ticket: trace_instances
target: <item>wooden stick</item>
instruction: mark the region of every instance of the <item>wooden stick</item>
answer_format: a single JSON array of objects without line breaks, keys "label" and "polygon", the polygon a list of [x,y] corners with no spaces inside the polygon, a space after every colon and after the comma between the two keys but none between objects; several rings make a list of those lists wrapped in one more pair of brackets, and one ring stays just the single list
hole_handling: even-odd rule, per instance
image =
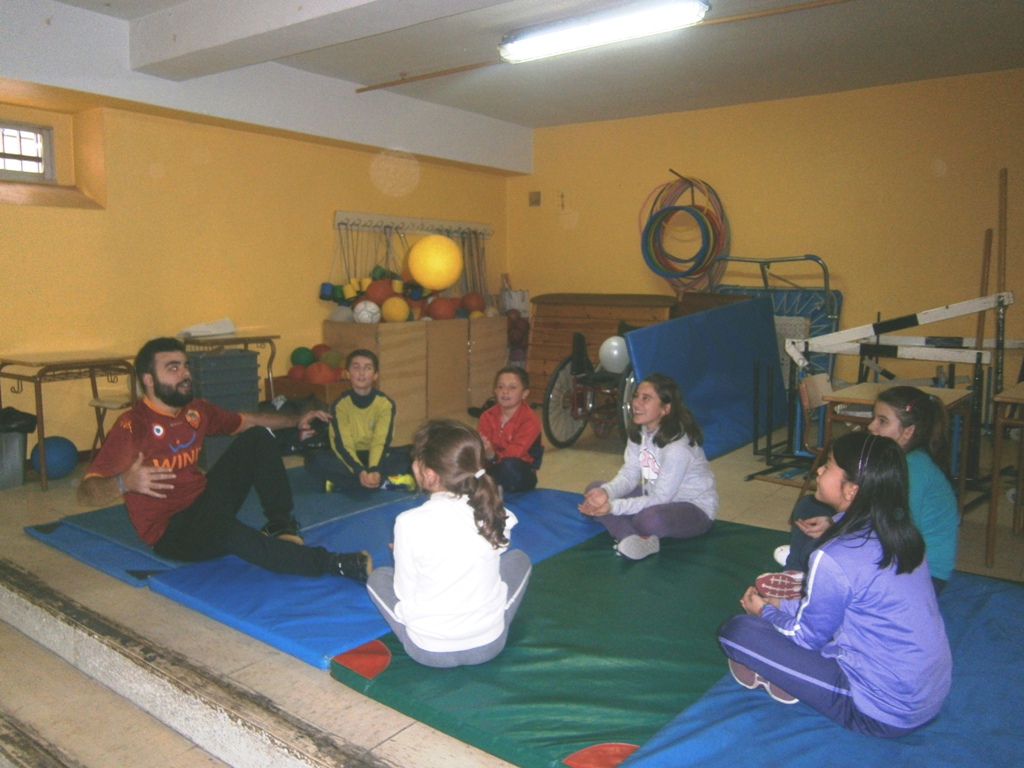
[{"label": "wooden stick", "polygon": [[1005,291],[1006,277],[1006,248],[1007,226],[1007,198],[1008,176],[1007,168],[1002,168],[999,174],[999,209],[997,255],[997,290],[1001,292]]},{"label": "wooden stick", "polygon": [[[985,231],[982,272],[980,291],[980,297],[988,295],[989,275],[991,262],[993,235],[993,230],[990,228]],[[984,334],[986,319],[986,311],[978,312],[976,336],[976,349],[983,349]]]},{"label": "wooden stick", "polygon": [[412,76],[404,77],[394,80],[373,85],[357,88],[355,92],[358,94],[420,81],[460,73],[504,63],[498,60],[454,67],[443,70]]}]

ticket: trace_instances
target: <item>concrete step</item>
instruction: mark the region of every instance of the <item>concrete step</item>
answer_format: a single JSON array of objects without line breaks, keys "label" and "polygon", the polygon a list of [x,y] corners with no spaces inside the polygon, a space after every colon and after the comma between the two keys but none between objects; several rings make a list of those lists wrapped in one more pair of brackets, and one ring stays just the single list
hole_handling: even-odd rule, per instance
[{"label": "concrete step", "polygon": [[223,768],[225,764],[209,755],[182,736],[147,714],[127,700],[91,678],[8,624],[0,623],[0,767],[66,768],[126,768],[167,768]]},{"label": "concrete step", "polygon": [[[3,673],[0,685],[0,709],[11,712],[10,742],[24,741],[26,733],[37,733],[40,748],[59,744],[57,752],[88,766],[148,766],[139,753],[154,752],[152,765],[205,766],[228,765],[249,768],[386,768],[388,763],[288,713],[263,696],[150,640],[67,597],[9,560],[0,558],[0,616],[10,627],[0,625]],[[65,696],[60,681],[73,681],[74,699],[68,696],[70,706],[35,700],[40,693],[33,686],[43,669],[50,684],[49,698]],[[99,729],[112,738],[108,758],[88,753],[78,745],[84,735],[94,738]],[[160,749],[152,750],[154,728],[160,731]],[[36,710],[50,713],[37,720],[30,715]]]}]

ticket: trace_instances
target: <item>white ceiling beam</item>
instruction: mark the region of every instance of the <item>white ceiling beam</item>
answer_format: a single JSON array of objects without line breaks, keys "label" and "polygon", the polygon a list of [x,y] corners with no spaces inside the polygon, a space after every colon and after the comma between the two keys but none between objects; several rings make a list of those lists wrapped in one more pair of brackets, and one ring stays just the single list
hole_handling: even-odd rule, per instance
[{"label": "white ceiling beam", "polygon": [[417,2],[406,0],[304,0],[290,3],[279,0],[189,0],[169,8],[130,22],[129,41],[130,66],[133,70],[175,81],[186,80],[235,69],[362,38],[461,13],[500,4],[504,0],[428,0]]}]

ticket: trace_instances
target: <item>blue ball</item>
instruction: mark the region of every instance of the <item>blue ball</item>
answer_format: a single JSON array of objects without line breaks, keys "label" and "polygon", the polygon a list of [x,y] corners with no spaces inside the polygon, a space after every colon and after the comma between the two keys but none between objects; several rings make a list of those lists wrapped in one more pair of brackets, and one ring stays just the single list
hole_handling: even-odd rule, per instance
[{"label": "blue ball", "polygon": [[[58,436],[45,437],[47,478],[53,480],[62,478],[70,474],[76,467],[78,460],[78,451],[76,447],[69,439]],[[36,472],[41,472],[38,443],[33,449],[30,456],[31,465]]]}]

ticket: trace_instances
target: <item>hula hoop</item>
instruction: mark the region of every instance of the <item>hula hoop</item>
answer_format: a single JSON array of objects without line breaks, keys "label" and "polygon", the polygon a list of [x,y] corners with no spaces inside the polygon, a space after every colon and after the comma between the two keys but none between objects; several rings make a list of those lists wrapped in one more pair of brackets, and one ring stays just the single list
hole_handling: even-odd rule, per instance
[{"label": "hula hoop", "polygon": [[[641,252],[647,266],[656,274],[666,279],[677,291],[713,289],[724,271],[725,264],[719,258],[728,255],[731,238],[727,219],[720,200],[714,189],[703,180],[680,177],[675,181],[661,185],[652,190],[640,211]],[[699,227],[702,244],[693,255],[686,256],[670,253],[663,242],[663,236],[673,218],[678,215],[690,216]],[[688,192],[690,197],[689,204],[678,202]],[[699,204],[695,198],[698,193],[705,199]]]},{"label": "hula hoop", "polygon": [[[661,209],[651,216],[642,236],[642,251],[649,267],[662,277],[685,277],[701,269],[713,251],[714,236],[709,220],[694,206],[673,206]],[[669,221],[678,214],[687,214],[697,223],[701,234],[701,248],[690,257],[677,257],[668,252],[663,245],[662,236]],[[675,267],[672,265],[693,265],[688,267]]]}]

